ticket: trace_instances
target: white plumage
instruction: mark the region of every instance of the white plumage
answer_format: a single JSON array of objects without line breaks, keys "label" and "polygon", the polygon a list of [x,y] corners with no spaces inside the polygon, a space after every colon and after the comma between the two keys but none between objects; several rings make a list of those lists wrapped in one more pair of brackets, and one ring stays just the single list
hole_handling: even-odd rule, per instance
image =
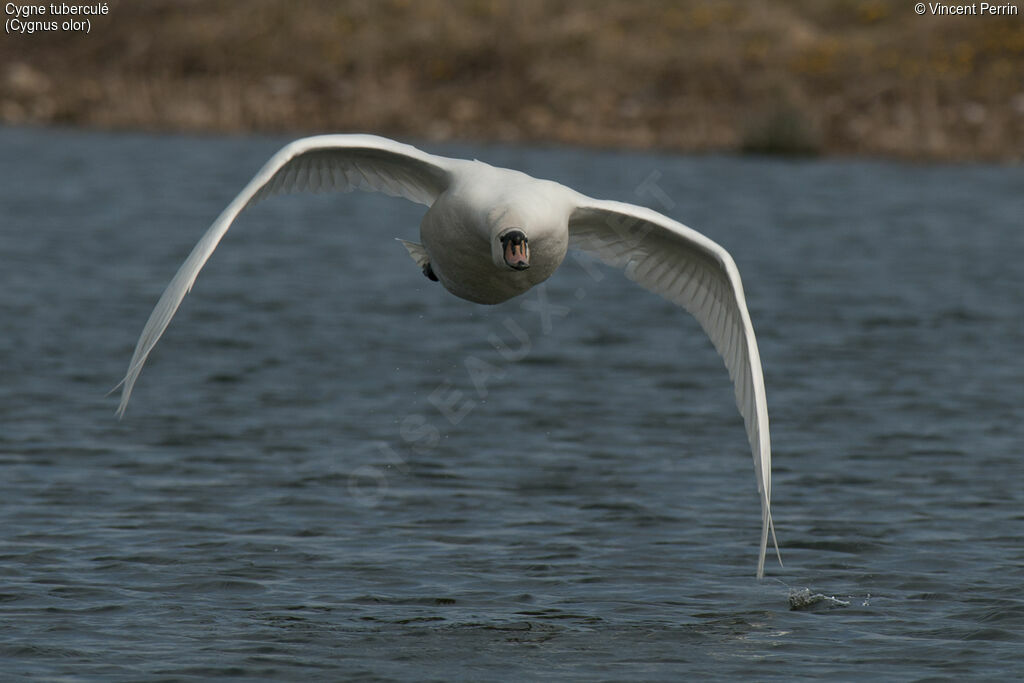
[{"label": "white plumage", "polygon": [[[721,246],[697,232],[652,210],[624,203],[592,199],[562,185],[484,163],[436,156],[388,139],[369,135],[322,135],[294,141],[275,154],[207,230],[162,295],[140,336],[124,380],[118,414],[123,416],[133,388],[145,362],[204,265],[236,217],[258,201],[280,193],[367,190],[398,196],[429,206],[420,227],[422,245],[403,240],[417,264],[457,296],[480,303],[497,303],[522,293],[549,277],[559,267],[570,245],[590,253],[611,266],[623,269],[628,278],[686,309],[697,319],[726,363],[751,446],[762,509],[762,529],[757,576],[762,577],[769,532],[778,553],[770,510],[771,466],[769,426],[761,362],[738,271],[733,259]],[[510,262],[508,237],[521,232],[528,247],[528,268]]]}]

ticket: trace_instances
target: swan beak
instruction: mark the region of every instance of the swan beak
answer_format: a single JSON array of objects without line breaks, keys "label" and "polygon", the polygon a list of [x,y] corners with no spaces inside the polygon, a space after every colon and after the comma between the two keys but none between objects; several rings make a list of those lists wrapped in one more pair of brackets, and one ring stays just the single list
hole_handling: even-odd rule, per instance
[{"label": "swan beak", "polygon": [[529,249],[526,234],[519,230],[510,230],[505,233],[500,238],[503,249],[503,255],[506,265],[516,270],[526,270],[529,266]]}]

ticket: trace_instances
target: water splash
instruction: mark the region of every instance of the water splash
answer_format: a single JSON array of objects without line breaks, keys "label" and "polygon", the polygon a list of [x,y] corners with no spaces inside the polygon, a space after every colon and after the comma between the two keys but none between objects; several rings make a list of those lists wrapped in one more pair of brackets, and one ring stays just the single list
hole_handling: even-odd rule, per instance
[{"label": "water splash", "polygon": [[788,599],[791,610],[834,609],[832,608],[846,607],[850,605],[849,601],[842,600],[834,596],[827,596],[821,593],[811,593],[809,587],[797,590],[791,589],[789,595]]}]

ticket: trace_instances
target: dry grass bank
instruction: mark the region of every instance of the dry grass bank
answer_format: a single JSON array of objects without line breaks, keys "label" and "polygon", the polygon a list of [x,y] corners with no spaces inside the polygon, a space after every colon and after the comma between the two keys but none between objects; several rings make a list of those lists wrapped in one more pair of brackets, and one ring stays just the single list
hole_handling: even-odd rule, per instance
[{"label": "dry grass bank", "polygon": [[202,131],[367,131],[411,137],[542,141],[697,151],[717,150],[868,155],[918,159],[1020,161],[1024,156],[1024,16],[917,16],[907,0],[670,1],[566,0],[247,0],[121,0],[106,17],[95,18],[90,34],[44,32],[4,36],[0,43],[0,118],[2,122]]}]

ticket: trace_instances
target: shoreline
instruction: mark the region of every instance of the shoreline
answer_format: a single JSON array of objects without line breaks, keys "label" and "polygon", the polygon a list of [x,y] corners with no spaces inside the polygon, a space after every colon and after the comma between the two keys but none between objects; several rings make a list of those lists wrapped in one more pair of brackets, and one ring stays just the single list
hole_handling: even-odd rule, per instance
[{"label": "shoreline", "polygon": [[0,48],[0,125],[58,125],[115,130],[292,135],[354,130],[421,140],[548,144],[700,154],[711,153],[958,162],[1024,162],[1024,23],[1023,17],[918,16],[902,1],[801,0],[753,7],[738,0],[680,3],[643,0],[629,4],[598,0],[590,3],[472,0],[306,2],[153,0],[145,3],[112,3],[87,34],[53,32],[5,36]]},{"label": "shoreline", "polygon": [[909,168],[973,167],[1014,168],[1024,164],[1020,159],[948,158],[936,159],[878,155],[863,155],[839,153],[825,154],[786,154],[762,153],[725,149],[709,149],[695,150],[654,147],[635,147],[604,144],[579,144],[557,140],[506,140],[464,137],[431,138],[414,134],[358,130],[257,130],[245,129],[227,130],[84,126],[66,123],[11,123],[0,121],[0,129],[39,132],[51,131],[55,133],[150,137],[177,137],[197,139],[243,138],[270,140],[279,139],[282,144],[305,137],[326,134],[369,134],[387,137],[432,153],[444,153],[429,149],[433,146],[457,146],[510,148],[588,150],[613,154],[663,155],[674,157],[744,159],[752,162],[763,161],[780,161],[792,163],[804,163],[823,162],[903,165]]}]

